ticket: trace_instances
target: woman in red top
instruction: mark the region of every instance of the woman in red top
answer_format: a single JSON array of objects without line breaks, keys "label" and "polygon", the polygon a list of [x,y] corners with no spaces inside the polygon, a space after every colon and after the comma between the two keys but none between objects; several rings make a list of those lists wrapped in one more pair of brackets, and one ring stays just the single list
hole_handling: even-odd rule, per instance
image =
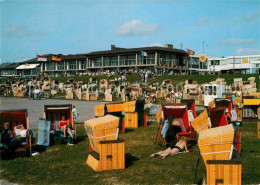
[{"label": "woman in red top", "polygon": [[69,124],[69,120],[65,120],[65,115],[62,115],[62,120],[60,121],[59,122],[58,126],[64,134],[65,139],[66,137],[67,131],[68,133],[71,137],[73,139],[74,139],[73,135],[71,131],[71,125]]}]

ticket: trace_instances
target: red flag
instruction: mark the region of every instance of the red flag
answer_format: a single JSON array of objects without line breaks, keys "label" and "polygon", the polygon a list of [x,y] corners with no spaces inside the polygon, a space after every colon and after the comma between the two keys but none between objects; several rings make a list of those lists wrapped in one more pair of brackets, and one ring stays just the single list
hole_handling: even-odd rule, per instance
[{"label": "red flag", "polygon": [[189,55],[195,55],[195,51],[188,49],[187,50]]},{"label": "red flag", "polygon": [[45,56],[43,56],[37,55],[37,61],[47,61],[47,57]]}]

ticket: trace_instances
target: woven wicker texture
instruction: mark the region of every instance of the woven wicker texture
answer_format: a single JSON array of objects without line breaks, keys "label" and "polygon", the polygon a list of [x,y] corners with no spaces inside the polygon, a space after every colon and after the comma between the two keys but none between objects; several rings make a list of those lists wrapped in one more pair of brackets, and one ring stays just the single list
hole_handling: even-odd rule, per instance
[{"label": "woven wicker texture", "polygon": [[201,134],[199,133],[203,130],[207,130],[210,126],[210,121],[208,115],[207,110],[204,110],[202,113],[191,122],[192,127],[195,129],[198,134]]},{"label": "woven wicker texture", "polygon": [[105,104],[101,104],[103,105],[98,105],[94,107],[95,115],[97,117],[99,117],[104,116],[105,112],[104,108],[105,110]]},{"label": "woven wicker texture", "polygon": [[106,115],[106,116],[89,120],[85,122],[84,126],[88,135],[88,136],[91,146],[95,152],[99,153],[99,143],[100,141],[111,140],[116,140],[118,135],[118,132],[119,118],[111,115]]},{"label": "woven wicker texture", "polygon": [[135,112],[136,105],[136,101],[129,101],[131,102],[127,102],[123,104],[123,105],[125,112]]},{"label": "woven wicker texture", "polygon": [[124,109],[123,104],[106,104],[108,114],[109,113],[116,112],[120,112],[124,111]]},{"label": "woven wicker texture", "polygon": [[229,160],[231,156],[233,147],[234,135],[234,127],[231,125],[226,125],[228,126],[223,126],[215,128],[213,128],[201,131],[199,136],[198,143],[201,154],[205,163],[205,165],[207,160]]}]

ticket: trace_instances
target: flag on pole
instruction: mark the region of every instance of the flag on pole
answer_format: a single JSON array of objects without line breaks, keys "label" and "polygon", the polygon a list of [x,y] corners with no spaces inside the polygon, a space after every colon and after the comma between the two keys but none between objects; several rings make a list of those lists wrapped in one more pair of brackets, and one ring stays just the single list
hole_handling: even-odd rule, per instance
[{"label": "flag on pole", "polygon": [[47,61],[47,57],[45,56],[43,56],[37,55],[37,61]]},{"label": "flag on pole", "polygon": [[187,50],[189,55],[195,55],[195,51],[188,49]]},{"label": "flag on pole", "polygon": [[52,55],[52,60],[55,61],[61,61],[61,58],[57,56]]},{"label": "flag on pole", "polygon": [[148,56],[148,55],[145,51],[141,51],[141,56],[149,57]]}]

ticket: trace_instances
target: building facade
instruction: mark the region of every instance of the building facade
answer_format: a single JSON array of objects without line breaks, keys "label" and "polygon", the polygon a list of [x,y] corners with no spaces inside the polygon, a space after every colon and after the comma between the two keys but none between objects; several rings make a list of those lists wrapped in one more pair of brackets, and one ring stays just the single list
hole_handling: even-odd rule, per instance
[{"label": "building facade", "polygon": [[230,74],[252,74],[259,73],[260,65],[260,55],[250,55],[246,56],[230,56],[223,58],[215,58],[213,57],[209,58],[208,63],[208,69],[209,69],[213,72],[219,73]]},{"label": "building facade", "polygon": [[[199,56],[188,56],[187,51],[176,49],[171,44],[167,44],[163,47],[148,47],[125,49],[127,48],[119,48],[112,44],[110,50],[92,52],[84,54],[66,55],[58,54],[51,54],[43,55],[47,58],[46,61],[38,61],[36,58],[18,63],[1,64],[0,69],[0,73],[2,77],[19,76],[33,76],[44,75],[53,77],[82,75],[86,73],[90,74],[102,72],[136,71],[149,71],[160,75],[163,74],[182,75],[187,74],[193,75],[194,74],[221,73],[259,73],[260,63],[260,55],[240,56],[232,56],[224,58],[209,57],[205,62],[200,62]],[[58,57],[60,60],[54,60],[53,56]]]}]

